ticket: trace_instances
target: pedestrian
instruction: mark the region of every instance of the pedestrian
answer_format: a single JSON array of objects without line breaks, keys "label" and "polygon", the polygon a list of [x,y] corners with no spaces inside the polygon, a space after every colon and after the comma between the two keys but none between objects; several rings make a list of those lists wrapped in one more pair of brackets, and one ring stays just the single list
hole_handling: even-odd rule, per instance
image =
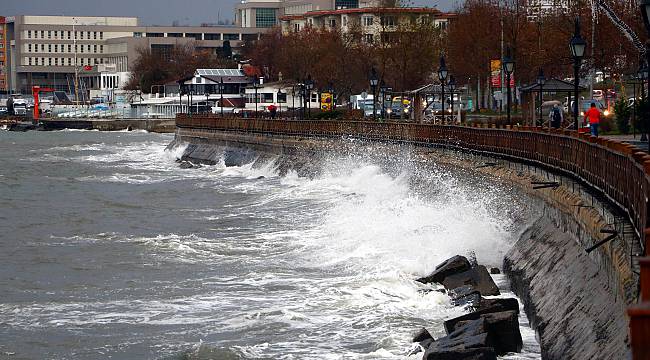
[{"label": "pedestrian", "polygon": [[590,118],[589,119],[589,124],[592,136],[594,136],[598,137],[598,130],[600,119],[600,112],[596,107],[596,103],[592,102],[589,110],[585,112],[584,119]]},{"label": "pedestrian", "polygon": [[268,106],[268,109],[270,113],[272,119],[275,119],[276,114],[277,110],[277,107],[274,105],[272,104]]},{"label": "pedestrian", "polygon": [[550,125],[551,127],[556,129],[560,128],[563,121],[563,112],[558,105],[559,104],[555,104],[551,110],[549,114],[550,121]]}]

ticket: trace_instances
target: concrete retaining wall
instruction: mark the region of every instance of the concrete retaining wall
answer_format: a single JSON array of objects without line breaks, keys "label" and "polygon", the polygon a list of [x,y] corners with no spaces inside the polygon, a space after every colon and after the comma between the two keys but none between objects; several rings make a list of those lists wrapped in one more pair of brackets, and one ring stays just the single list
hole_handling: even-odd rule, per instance
[{"label": "concrete retaining wall", "polygon": [[[627,335],[628,320],[624,308],[637,300],[638,277],[633,271],[633,264],[629,255],[633,250],[629,245],[638,242],[630,225],[603,201],[591,199],[591,204],[587,204],[588,191],[577,182],[547,173],[533,167],[515,166],[503,160],[493,159],[495,166],[480,167],[488,158],[479,159],[436,152],[434,160],[489,175],[496,181],[516,185],[537,201],[543,212],[513,247],[506,257],[504,267],[512,283],[513,290],[523,301],[534,328],[538,331],[545,359],[624,359],[629,357],[629,343]],[[325,151],[341,151],[341,140],[308,137],[253,134],[212,130],[183,128],[177,130],[175,142],[190,143],[183,157],[191,161],[213,163],[219,160],[224,148],[243,148],[253,152],[278,154],[287,159],[283,166],[294,166],[298,169],[313,166],[309,160],[314,154]],[[622,232],[618,239],[603,246],[588,255],[584,249],[604,237],[599,231],[613,226]],[[562,184],[558,188],[532,190],[531,181],[548,181],[549,175]],[[423,156],[432,152],[426,146],[415,146],[413,150]],[[618,219],[618,224],[612,224],[614,218]]]}]

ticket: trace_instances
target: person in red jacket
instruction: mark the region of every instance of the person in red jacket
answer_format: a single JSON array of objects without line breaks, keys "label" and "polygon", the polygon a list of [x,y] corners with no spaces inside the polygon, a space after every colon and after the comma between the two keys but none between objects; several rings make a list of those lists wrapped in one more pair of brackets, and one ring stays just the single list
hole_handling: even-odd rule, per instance
[{"label": "person in red jacket", "polygon": [[592,102],[589,110],[585,112],[584,119],[589,119],[590,128],[591,132],[592,135],[597,137],[598,135],[598,130],[600,119],[600,111],[596,108],[596,104]]}]

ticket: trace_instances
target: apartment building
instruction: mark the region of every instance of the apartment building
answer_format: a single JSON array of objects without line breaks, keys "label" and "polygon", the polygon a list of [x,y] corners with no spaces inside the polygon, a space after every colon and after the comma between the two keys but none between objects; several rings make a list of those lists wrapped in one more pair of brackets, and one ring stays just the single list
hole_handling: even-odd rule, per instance
[{"label": "apartment building", "polygon": [[327,10],[336,10],[369,7],[375,7],[379,5],[380,0],[242,0],[241,4],[237,5],[236,10],[236,24],[241,27],[248,28],[258,28],[263,29],[272,27],[280,24],[281,17],[286,16],[291,16],[302,15],[309,12]]},{"label": "apartment building", "polygon": [[363,7],[358,8],[312,11],[301,14],[281,16],[280,20],[283,32],[299,31],[308,26],[320,28],[336,29],[345,32],[355,29],[362,31],[364,41],[371,43],[386,37],[392,32],[398,29],[400,25],[405,25],[420,22],[427,22],[446,30],[449,20],[456,14],[443,13],[434,8],[409,8],[405,7],[393,8]]},{"label": "apartment building", "polygon": [[4,37],[8,42],[5,66],[8,64],[6,84],[11,92],[29,93],[33,85],[46,86],[71,93],[74,86],[75,73],[96,72],[98,64],[112,64],[120,76],[119,84],[125,82],[131,65],[137,57],[137,50],[142,47],[162,52],[168,51],[177,45],[193,42],[196,46],[215,52],[222,48],[225,41],[229,41],[231,46],[236,49],[244,41],[258,38],[261,29],[229,26],[140,26],[137,17],[81,17],[59,16],[23,16],[8,17],[6,23],[7,33]]},{"label": "apartment building", "polygon": [[0,16],[0,94],[7,94],[9,91],[8,79],[7,46],[7,28],[6,24],[5,17]]}]

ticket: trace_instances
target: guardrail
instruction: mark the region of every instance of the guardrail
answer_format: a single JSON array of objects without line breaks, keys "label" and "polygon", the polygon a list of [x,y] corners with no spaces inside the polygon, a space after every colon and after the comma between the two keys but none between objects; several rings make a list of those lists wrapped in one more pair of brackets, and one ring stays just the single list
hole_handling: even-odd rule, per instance
[{"label": "guardrail", "polygon": [[[487,153],[535,163],[552,168],[578,178],[600,191],[627,213],[631,222],[640,238],[643,251],[646,256],[650,238],[649,200],[650,196],[650,156],[632,145],[564,130],[551,130],[532,127],[521,127],[514,129],[478,128],[408,123],[329,120],[283,120],[224,118],[207,115],[195,115],[177,114],[176,127],[183,128],[304,136],[344,136],[349,135],[367,139],[414,142],[452,147]],[[650,359],[650,302],[650,260],[641,260],[641,290],[643,303],[629,308],[631,336],[635,359]]]}]

